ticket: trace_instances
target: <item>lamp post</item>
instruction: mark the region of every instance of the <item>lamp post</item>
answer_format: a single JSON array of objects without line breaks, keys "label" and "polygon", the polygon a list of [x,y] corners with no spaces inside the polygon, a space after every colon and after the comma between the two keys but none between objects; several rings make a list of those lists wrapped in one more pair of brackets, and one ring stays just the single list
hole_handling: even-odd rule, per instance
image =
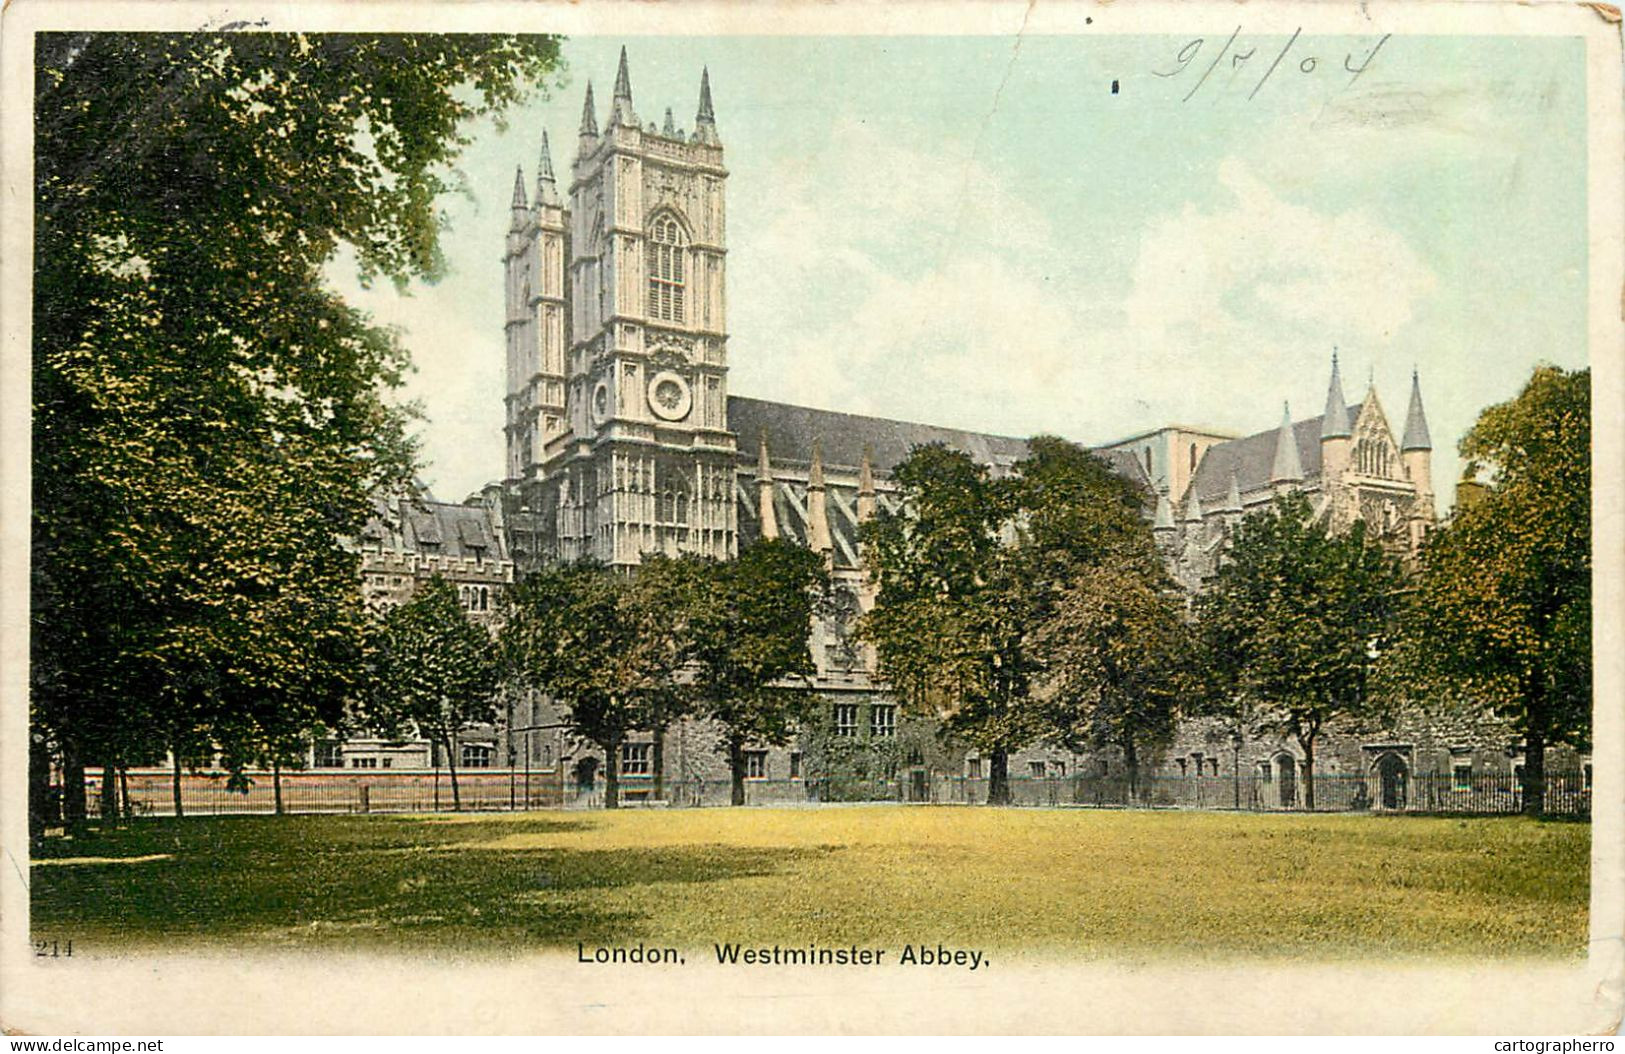
[{"label": "lamp post", "polygon": [[1241,791],[1240,754],[1244,739],[1241,731],[1238,727],[1231,733],[1231,743],[1233,754],[1233,775],[1234,807],[1238,812],[1240,809]]}]

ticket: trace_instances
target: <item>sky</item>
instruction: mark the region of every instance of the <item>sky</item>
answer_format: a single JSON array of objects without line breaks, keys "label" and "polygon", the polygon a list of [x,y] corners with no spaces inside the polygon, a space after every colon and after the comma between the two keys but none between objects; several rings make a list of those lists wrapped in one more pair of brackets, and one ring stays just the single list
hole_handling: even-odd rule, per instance
[{"label": "sky", "polygon": [[728,172],[728,315],[731,394],[1020,436],[1050,432],[1093,445],[1173,423],[1247,434],[1276,426],[1285,400],[1297,419],[1321,413],[1335,347],[1349,402],[1360,402],[1371,380],[1395,433],[1403,429],[1412,369],[1418,370],[1435,445],[1433,474],[1442,512],[1453,502],[1457,444],[1484,407],[1514,397],[1536,363],[1587,364],[1584,46],[1578,37],[1028,37],[571,38],[559,84],[508,115],[505,129],[482,123],[459,164],[468,189],[443,201],[448,275],[435,285],[357,287],[349,261],[334,264],[333,282],[378,321],[401,327],[418,367],[402,394],[423,406],[424,479],[441,500],[457,500],[503,473],[503,249],[516,164],[532,188],[544,128],[565,190],[587,81],[593,82],[603,123],[623,43],[639,119],[693,128],[701,66],[708,67]]}]

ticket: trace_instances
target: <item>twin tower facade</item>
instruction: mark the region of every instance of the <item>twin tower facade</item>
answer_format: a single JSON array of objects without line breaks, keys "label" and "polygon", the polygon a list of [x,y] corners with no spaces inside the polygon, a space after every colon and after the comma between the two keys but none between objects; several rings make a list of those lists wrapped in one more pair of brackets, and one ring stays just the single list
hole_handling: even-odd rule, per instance
[{"label": "twin tower facade", "polygon": [[735,466],[738,445],[728,422],[725,169],[706,73],[701,73],[693,131],[675,128],[670,108],[659,126],[639,120],[623,48],[610,106],[601,127],[590,83],[567,187],[561,191],[545,136],[533,190],[517,174],[505,258],[507,524],[518,564],[591,558],[613,565],[635,565],[644,551],[692,552],[724,559],[736,551]]}]

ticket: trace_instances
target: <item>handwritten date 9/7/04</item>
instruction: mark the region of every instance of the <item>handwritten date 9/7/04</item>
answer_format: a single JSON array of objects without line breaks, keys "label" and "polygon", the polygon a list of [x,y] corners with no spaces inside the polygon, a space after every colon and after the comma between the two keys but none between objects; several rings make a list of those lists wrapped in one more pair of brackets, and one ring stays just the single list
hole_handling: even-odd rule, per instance
[{"label": "handwritten date 9/7/04", "polygon": [[1301,27],[1295,30],[1279,50],[1239,40],[1241,29],[1238,25],[1214,54],[1205,58],[1211,42],[1207,37],[1194,38],[1183,45],[1174,57],[1172,68],[1151,70],[1157,77],[1176,78],[1194,69],[1201,70],[1181,101],[1189,101],[1200,91],[1222,64],[1226,67],[1220,76],[1226,86],[1235,81],[1250,67],[1256,68],[1268,62],[1255,82],[1249,75],[1241,84],[1251,86],[1246,98],[1252,100],[1282,67],[1286,66],[1299,76],[1340,70],[1350,75],[1345,87],[1353,84],[1371,65],[1392,34],[1384,34],[1367,49],[1346,51],[1340,58],[1336,53],[1315,53],[1315,49],[1307,44],[1300,45]]}]

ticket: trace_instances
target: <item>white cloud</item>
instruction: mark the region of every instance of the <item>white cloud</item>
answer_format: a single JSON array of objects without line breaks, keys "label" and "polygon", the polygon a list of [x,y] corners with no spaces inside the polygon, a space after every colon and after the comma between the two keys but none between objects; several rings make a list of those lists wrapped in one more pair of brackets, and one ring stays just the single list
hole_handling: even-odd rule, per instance
[{"label": "white cloud", "polygon": [[[995,214],[1016,218],[1010,241],[946,238],[932,245],[960,189],[955,165],[921,169],[917,153],[848,128],[843,143],[874,162],[874,172],[923,174],[902,194],[858,180],[843,188],[790,172],[775,190],[772,220],[761,234],[739,230],[736,262],[762,260],[765,270],[735,280],[735,391],[835,408],[1009,432],[1055,430],[1084,441],[1176,421],[1267,428],[1275,398],[1324,384],[1323,366],[1333,344],[1372,357],[1408,325],[1436,279],[1399,235],[1357,209],[1327,214],[1282,200],[1241,161],[1225,161],[1217,173],[1229,199],[1206,211],[1191,206],[1151,222],[1121,272],[1133,277],[1127,296],[1059,280],[1086,243],[1061,236],[992,173],[971,165],[978,192],[996,207],[970,216],[962,231]],[[808,300],[838,307],[821,315],[782,307]],[[920,253],[891,252],[918,232],[924,238]],[[1301,363],[1304,375],[1282,375]]]},{"label": "white cloud", "polygon": [[1134,271],[1134,287],[1127,303],[1128,337],[1153,344],[1207,338],[1250,338],[1270,342],[1306,333],[1325,341],[1370,346],[1387,341],[1411,319],[1417,301],[1433,289],[1436,279],[1399,235],[1356,210],[1328,215],[1281,200],[1239,160],[1227,159],[1219,165],[1218,178],[1233,198],[1227,206],[1207,214],[1188,207],[1178,216],[1155,222],[1143,237]]}]

